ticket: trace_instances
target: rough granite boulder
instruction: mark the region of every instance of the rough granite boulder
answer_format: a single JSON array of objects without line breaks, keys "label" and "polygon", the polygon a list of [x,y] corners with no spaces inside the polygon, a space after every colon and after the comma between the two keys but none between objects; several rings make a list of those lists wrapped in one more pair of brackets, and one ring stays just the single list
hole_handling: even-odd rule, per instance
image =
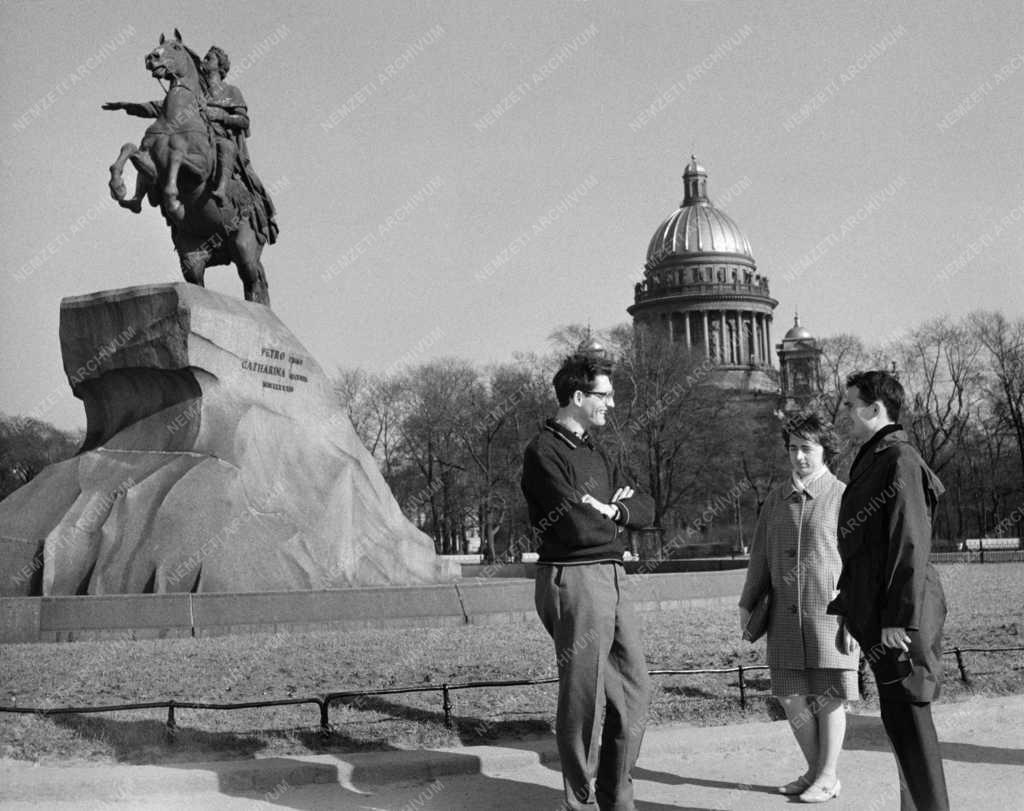
[{"label": "rough granite boulder", "polygon": [[85,402],[88,436],[78,456],[51,466],[0,504],[0,557],[4,569],[0,596],[296,590],[437,582],[454,574],[437,559],[431,539],[409,523],[337,401],[323,370],[270,309],[184,283],[129,288],[64,299],[61,306],[60,336],[64,367],[75,395]]}]

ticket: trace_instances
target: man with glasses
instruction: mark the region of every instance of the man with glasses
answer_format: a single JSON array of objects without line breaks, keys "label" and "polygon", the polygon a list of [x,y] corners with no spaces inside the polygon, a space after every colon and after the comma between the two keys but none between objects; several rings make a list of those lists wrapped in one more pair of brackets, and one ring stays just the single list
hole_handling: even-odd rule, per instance
[{"label": "man with glasses", "polygon": [[554,641],[559,678],[556,730],[567,809],[601,808],[628,811],[634,809],[631,771],[638,756],[646,723],[650,686],[639,627],[631,606],[622,593],[623,580],[624,528],[642,528],[653,520],[653,499],[637,494],[589,432],[605,424],[608,410],[614,406],[610,363],[594,354],[578,354],[567,357],[553,379],[559,409],[525,450],[522,484],[532,526],[540,542],[534,601],[542,623]]}]

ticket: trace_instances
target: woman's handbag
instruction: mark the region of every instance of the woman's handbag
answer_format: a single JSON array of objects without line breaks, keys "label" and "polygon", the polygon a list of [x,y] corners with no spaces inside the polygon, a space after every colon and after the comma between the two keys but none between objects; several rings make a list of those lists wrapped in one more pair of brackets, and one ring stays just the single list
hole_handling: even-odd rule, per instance
[{"label": "woman's handbag", "polygon": [[770,587],[756,602],[751,612],[743,632],[743,639],[752,643],[761,638],[767,632],[772,595]]}]

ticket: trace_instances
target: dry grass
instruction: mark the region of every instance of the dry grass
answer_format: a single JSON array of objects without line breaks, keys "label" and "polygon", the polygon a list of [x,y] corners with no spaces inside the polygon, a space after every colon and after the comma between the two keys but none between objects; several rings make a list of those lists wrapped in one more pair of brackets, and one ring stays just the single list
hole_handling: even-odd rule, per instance
[{"label": "dry grass", "polygon": [[[536,621],[503,625],[242,636],[202,639],[126,641],[2,646],[0,650],[0,702],[24,706],[83,706],[168,699],[229,702],[320,695],[326,692],[502,679],[545,678],[555,674],[552,645]],[[349,700],[331,706],[332,736],[322,738],[315,705],[226,711],[177,710],[178,733],[169,738],[164,726],[166,710],[49,716],[0,714],[0,755],[31,760],[115,760],[140,763],[276,754],[458,745],[550,733],[555,691],[554,685],[509,688],[477,688],[453,691],[455,729],[445,728],[440,692],[398,694]],[[940,567],[950,606],[946,647],[1009,647],[1021,645],[1023,564],[953,564]],[[763,663],[763,643],[751,646],[739,640],[733,599],[643,615],[650,669],[694,669]],[[758,671],[747,681],[754,689],[747,711],[740,710],[736,674],[657,677],[651,723],[719,724],[778,717],[774,702],[766,700],[767,672]],[[958,680],[954,657],[947,657],[946,701],[973,693],[1024,693],[1024,653],[966,654],[975,685],[969,688]]]}]

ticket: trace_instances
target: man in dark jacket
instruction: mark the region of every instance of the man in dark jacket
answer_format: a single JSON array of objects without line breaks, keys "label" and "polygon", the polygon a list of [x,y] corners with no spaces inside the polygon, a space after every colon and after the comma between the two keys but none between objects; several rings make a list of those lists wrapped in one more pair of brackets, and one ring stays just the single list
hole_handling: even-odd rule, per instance
[{"label": "man in dark jacket", "polygon": [[556,733],[568,809],[598,808],[631,811],[634,807],[631,771],[638,756],[646,722],[650,686],[639,628],[631,606],[623,597],[623,527],[644,527],[653,519],[653,500],[635,493],[606,454],[591,438],[590,429],[605,425],[607,410],[614,406],[610,364],[595,355],[577,354],[565,359],[553,382],[560,409],[525,450],[522,483],[532,526],[540,543],[534,601],[540,618],[555,644],[559,681]]},{"label": "man in dark jacket", "polygon": [[908,440],[898,421],[904,398],[903,386],[891,375],[882,371],[868,371],[849,376],[843,406],[849,416],[851,436],[862,444],[852,466],[840,508],[838,538],[843,567],[837,586],[839,592],[827,610],[845,618],[846,629],[860,644],[875,675],[883,723],[898,762],[902,810],[944,811],[949,805],[938,741],[929,703],[940,694],[942,633],[947,607],[938,573],[930,563],[933,509],[944,488]]}]

